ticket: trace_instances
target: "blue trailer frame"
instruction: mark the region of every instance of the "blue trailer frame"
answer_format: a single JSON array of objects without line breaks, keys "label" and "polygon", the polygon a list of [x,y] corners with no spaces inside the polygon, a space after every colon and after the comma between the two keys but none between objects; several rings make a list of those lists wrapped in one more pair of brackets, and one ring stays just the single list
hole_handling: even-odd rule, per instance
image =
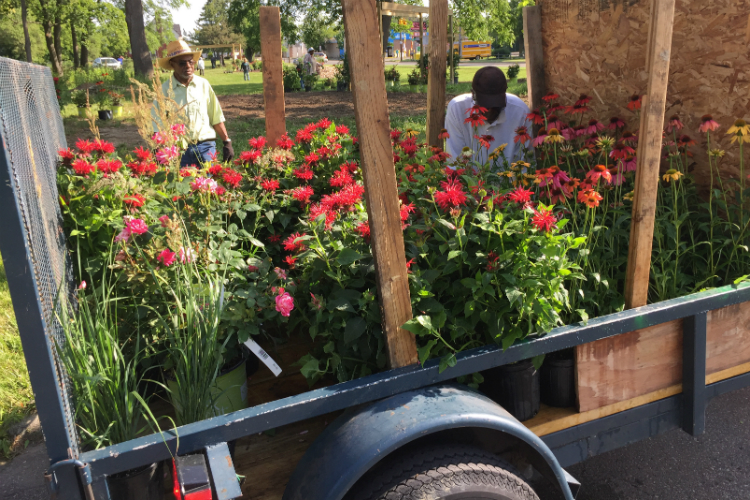
[{"label": "blue trailer frame", "polygon": [[[54,350],[55,326],[50,313],[50,280],[57,285],[50,255],[65,250],[55,184],[56,151],[66,145],[49,69],[0,58],[0,214],[0,245],[23,346],[50,459],[47,480],[51,494],[60,499],[109,499],[106,477],[171,457],[176,452],[178,439],[180,454],[205,450],[220,499],[236,497],[238,489],[226,442],[239,438],[347,408],[370,403],[369,409],[382,408],[387,398],[417,397],[429,390],[449,391],[435,386],[469,374],[675,320],[683,320],[683,393],[544,436],[540,439],[522,430],[517,420],[503,416],[501,410],[487,409],[467,424],[447,410],[429,414],[430,424],[413,424],[390,449],[358,448],[362,466],[355,467],[343,484],[335,478],[308,483],[307,499],[341,497],[353,482],[390,450],[431,432],[468,426],[489,427],[514,436],[538,450],[565,498],[574,498],[570,486],[577,484],[561,469],[596,454],[678,427],[696,436],[704,431],[706,403],[711,397],[750,385],[750,373],[705,386],[707,312],[750,300],[750,284],[727,286],[555,329],[545,336],[525,340],[504,351],[497,346],[486,346],[459,353],[456,365],[440,372],[438,360],[391,370],[297,395],[94,451],[79,452],[65,379]],[[312,446],[310,453],[323,451],[336,434],[331,430]],[[33,234],[34,224],[41,224],[57,238],[51,242]],[[465,404],[483,405],[474,393],[453,394]],[[306,476],[301,472],[292,479],[292,490]],[[333,427],[346,427],[347,416]]]}]

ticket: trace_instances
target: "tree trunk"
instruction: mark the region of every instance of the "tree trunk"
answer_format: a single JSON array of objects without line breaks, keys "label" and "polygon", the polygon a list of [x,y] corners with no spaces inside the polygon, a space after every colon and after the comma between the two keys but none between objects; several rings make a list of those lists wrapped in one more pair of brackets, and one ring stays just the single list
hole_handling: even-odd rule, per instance
[{"label": "tree trunk", "polygon": [[32,57],[31,44],[28,26],[27,13],[28,15],[28,9],[26,0],[21,0],[22,19],[22,23],[24,34],[24,40],[26,59],[27,62],[32,62]]},{"label": "tree trunk", "polygon": [[62,58],[61,35],[61,18],[59,12],[59,5],[58,8],[58,13],[56,14],[53,29],[53,36],[56,56],[59,67],[62,69]]},{"label": "tree trunk", "polygon": [[150,53],[146,40],[142,0],[125,0],[125,12],[130,41],[135,73],[142,75],[150,79],[154,76],[154,71]]},{"label": "tree trunk", "polygon": [[83,39],[81,40],[80,57],[80,68],[86,68],[88,65],[89,52],[88,49],[87,40]]},{"label": "tree trunk", "polygon": [[49,53],[53,73],[59,76],[63,74],[63,69],[57,55],[54,42],[53,27],[53,23],[47,20],[43,20],[42,25],[44,32],[45,40]]},{"label": "tree trunk", "polygon": [[72,43],[73,65],[74,69],[79,69],[79,61],[78,46],[77,35],[75,27],[73,17],[70,20],[70,26]]}]

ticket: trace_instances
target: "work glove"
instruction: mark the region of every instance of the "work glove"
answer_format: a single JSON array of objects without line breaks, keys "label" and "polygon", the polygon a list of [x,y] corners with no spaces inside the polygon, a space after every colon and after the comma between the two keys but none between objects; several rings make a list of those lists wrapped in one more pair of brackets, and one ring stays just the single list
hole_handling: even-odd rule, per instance
[{"label": "work glove", "polygon": [[226,162],[231,162],[234,158],[234,151],[231,142],[227,143],[224,143],[222,152],[223,158],[223,162],[228,163]]}]

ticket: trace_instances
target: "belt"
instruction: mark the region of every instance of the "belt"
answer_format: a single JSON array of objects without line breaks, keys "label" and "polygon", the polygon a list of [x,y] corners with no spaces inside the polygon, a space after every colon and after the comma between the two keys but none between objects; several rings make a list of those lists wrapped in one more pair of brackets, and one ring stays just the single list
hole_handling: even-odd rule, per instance
[{"label": "belt", "polygon": [[195,145],[207,143],[211,142],[215,142],[216,141],[215,137],[214,139],[211,139],[199,141],[195,143]]}]

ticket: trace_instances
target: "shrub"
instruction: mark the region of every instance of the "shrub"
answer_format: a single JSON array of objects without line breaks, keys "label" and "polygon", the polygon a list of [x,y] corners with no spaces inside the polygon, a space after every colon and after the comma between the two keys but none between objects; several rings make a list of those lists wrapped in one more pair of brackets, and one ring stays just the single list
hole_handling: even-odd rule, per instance
[{"label": "shrub", "polygon": [[520,66],[517,64],[512,64],[514,65],[510,65],[507,69],[507,73],[508,79],[514,80],[513,79],[517,78],[518,75],[520,71]]}]

